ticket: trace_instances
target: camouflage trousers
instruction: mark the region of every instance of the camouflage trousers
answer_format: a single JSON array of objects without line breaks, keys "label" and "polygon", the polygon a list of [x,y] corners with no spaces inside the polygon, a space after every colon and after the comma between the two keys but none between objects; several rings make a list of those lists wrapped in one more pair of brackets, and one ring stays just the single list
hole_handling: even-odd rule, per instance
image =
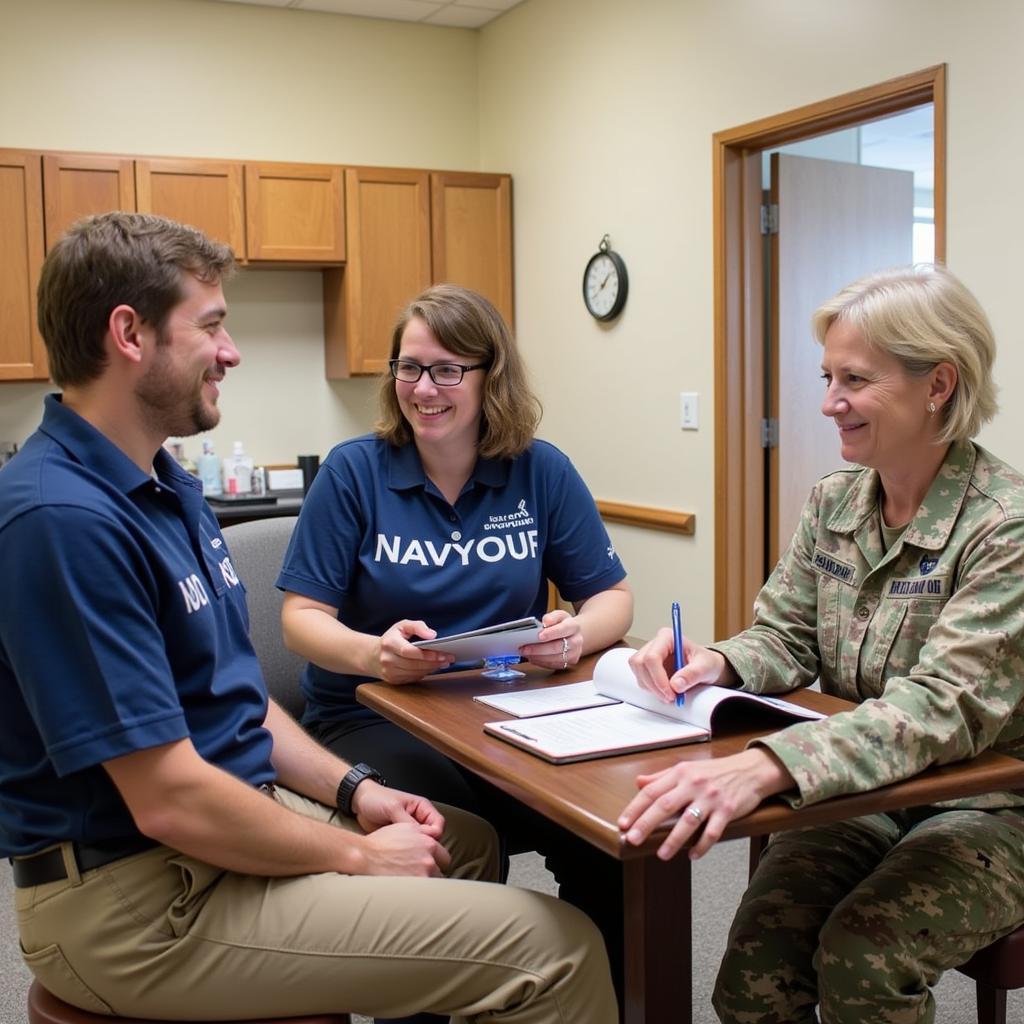
[{"label": "camouflage trousers", "polygon": [[944,972],[1024,922],[1024,818],[1014,812],[923,808],[911,811],[869,816],[829,826],[776,834],[763,855],[734,920],[714,992],[714,1006],[721,1020],[730,1024],[811,1024],[817,1007],[823,1024],[926,1024],[934,1020],[935,1004],[930,988]]}]

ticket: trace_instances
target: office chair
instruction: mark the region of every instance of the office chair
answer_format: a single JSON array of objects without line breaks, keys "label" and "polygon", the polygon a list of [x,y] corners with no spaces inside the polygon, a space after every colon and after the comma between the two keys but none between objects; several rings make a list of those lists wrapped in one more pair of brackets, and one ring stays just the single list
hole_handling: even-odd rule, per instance
[{"label": "office chair", "polygon": [[[297,517],[283,517],[248,522],[228,527],[224,531],[236,571],[246,587],[252,640],[265,675],[269,691],[291,715],[301,716],[303,703],[299,680],[304,661],[286,649],[281,638],[280,613],[283,596],[274,586]],[[54,996],[34,980],[28,993],[28,1024],[167,1024],[159,1021],[148,1021],[97,1014],[77,1009]],[[296,1017],[259,1019],[248,1024],[351,1024],[350,1015],[343,1013]]]},{"label": "office chair", "polygon": [[971,959],[956,969],[976,982],[978,1024],[1006,1024],[1007,991],[1024,987],[1024,925],[973,955]]},{"label": "office chair", "polygon": [[[977,1013],[978,1024],[1007,1024],[1006,1007],[1008,990],[1024,988],[1024,925],[974,954],[969,960],[955,969],[976,981]],[[750,837],[749,875],[752,875],[767,845],[769,835]]]},{"label": "office chair", "polygon": [[269,693],[293,718],[300,719],[304,709],[304,700],[300,686],[300,677],[307,661],[285,648],[282,638],[280,617],[284,594],[274,585],[284,560],[285,553],[298,517],[290,516],[255,520],[225,527],[223,531],[235,571],[245,586],[250,620],[250,636],[261,666]]}]

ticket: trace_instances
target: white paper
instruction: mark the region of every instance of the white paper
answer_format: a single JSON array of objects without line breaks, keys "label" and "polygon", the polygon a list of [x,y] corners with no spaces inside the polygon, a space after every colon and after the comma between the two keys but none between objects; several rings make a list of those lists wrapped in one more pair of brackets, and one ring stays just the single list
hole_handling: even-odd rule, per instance
[{"label": "white paper", "polygon": [[724,703],[749,703],[782,711],[793,718],[820,719],[825,715],[775,698],[712,685],[699,685],[687,691],[683,707],[661,701],[660,697],[639,687],[627,661],[634,652],[631,648],[615,648],[604,653],[595,665],[593,680],[536,689],[478,696],[474,699],[516,717],[515,721],[486,723],[485,730],[556,761],[576,760],[606,754],[691,742],[710,737],[715,710]]},{"label": "white paper", "polygon": [[505,713],[518,717],[541,715],[617,703],[616,699],[596,693],[593,681],[587,680],[581,682],[533,689],[476,696],[475,700]]},{"label": "white paper", "polygon": [[554,761],[571,761],[608,753],[632,751],[705,740],[708,735],[705,730],[652,713],[628,704],[620,703],[601,707],[594,707],[569,713],[486,723],[484,729]]}]

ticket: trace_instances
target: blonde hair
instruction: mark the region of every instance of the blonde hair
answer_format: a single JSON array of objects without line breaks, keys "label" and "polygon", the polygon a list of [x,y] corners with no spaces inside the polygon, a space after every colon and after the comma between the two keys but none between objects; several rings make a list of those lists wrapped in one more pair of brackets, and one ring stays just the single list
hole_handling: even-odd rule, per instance
[{"label": "blonde hair", "polygon": [[921,264],[910,267],[889,269],[867,275],[847,286],[817,309],[810,320],[816,338],[823,345],[827,331],[837,319],[857,326],[867,343],[897,358],[909,375],[924,376],[944,361],[957,369],[957,383],[949,400],[942,408],[943,424],[937,439],[942,443],[972,438],[997,412],[996,389],[992,376],[996,342],[988,319],[974,295],[947,269],[941,265]]},{"label": "blonde hair", "polygon": [[[398,358],[403,331],[413,317],[420,318],[428,327],[440,345],[455,355],[474,363],[486,363],[482,402],[481,433],[478,449],[480,456],[490,458],[513,458],[523,453],[532,441],[541,416],[541,405],[529,386],[526,368],[509,328],[493,305],[481,295],[467,288],[441,283],[428,289],[410,303],[398,318],[393,330],[390,358]],[[388,372],[381,378],[379,396],[380,415],[374,431],[383,439],[396,446],[408,443],[413,437],[398,402],[394,380]]]}]

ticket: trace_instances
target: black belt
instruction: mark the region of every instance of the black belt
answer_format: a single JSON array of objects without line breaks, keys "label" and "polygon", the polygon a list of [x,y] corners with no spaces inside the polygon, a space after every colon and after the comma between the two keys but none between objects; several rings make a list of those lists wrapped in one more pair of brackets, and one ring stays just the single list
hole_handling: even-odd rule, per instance
[{"label": "black belt", "polygon": [[[151,848],[157,845],[154,841],[142,836],[106,841],[94,844],[73,844],[73,853],[80,872],[91,870]],[[57,847],[34,855],[11,860],[15,885],[20,888],[32,887],[67,878],[62,848]]]}]

